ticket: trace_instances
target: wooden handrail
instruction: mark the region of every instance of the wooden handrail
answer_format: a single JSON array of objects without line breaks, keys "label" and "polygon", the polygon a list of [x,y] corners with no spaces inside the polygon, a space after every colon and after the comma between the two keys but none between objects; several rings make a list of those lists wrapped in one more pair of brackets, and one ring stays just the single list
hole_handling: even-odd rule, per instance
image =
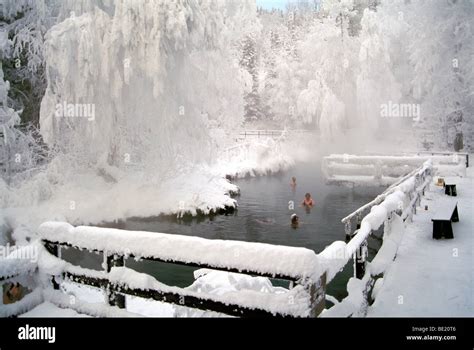
[{"label": "wooden handrail", "polygon": [[[239,273],[254,276],[264,277],[274,279],[298,283],[301,277],[295,277],[287,275],[281,274],[276,273],[276,274],[254,271],[245,269],[241,269],[226,267],[218,267],[210,265],[187,262],[168,260],[163,259],[154,257],[139,257],[129,253],[128,257],[132,259],[138,259],[146,261],[154,262],[167,263],[175,265],[182,266],[197,268],[202,268],[233,273]],[[61,247],[70,248],[81,250],[87,249],[65,243],[55,242],[48,240],[43,240],[44,244],[52,245],[56,245]],[[93,249],[89,251],[96,253],[105,253],[101,250]]]},{"label": "wooden handrail", "polygon": [[286,318],[290,318],[295,317],[289,314],[274,313],[268,310],[261,308],[251,308],[236,304],[222,302],[206,298],[201,298],[191,295],[157,290],[155,289],[148,289],[144,290],[135,288],[131,288],[125,285],[112,282],[105,278],[97,278],[74,274],[66,272],[63,277],[73,282],[87,285],[98,288],[105,289],[115,294],[123,294],[158,301],[205,311],[210,311],[238,317],[251,318],[265,317]]},{"label": "wooden handrail", "polygon": [[[103,289],[107,291],[109,305],[121,308],[126,308],[125,295],[131,295],[198,309],[212,311],[240,317],[302,317],[299,313],[293,315],[291,307],[281,312],[275,312],[262,306],[256,308],[220,301],[208,294],[196,295],[184,289],[162,290],[149,288],[145,290],[130,287],[108,279],[108,275],[114,267],[124,267],[125,258],[135,258],[134,254],[126,254],[109,252],[99,249],[91,249],[95,252],[103,253],[106,258],[106,273],[99,276],[92,274],[91,276],[78,274],[75,270],[63,272],[62,277],[73,281]],[[226,267],[188,261],[164,259],[157,256],[139,256],[140,259],[208,269],[217,270],[290,281],[291,286],[297,285],[307,293],[308,297],[303,299],[307,303],[307,317],[316,317],[325,308],[325,296],[326,274],[324,273],[315,281],[303,274],[299,276],[248,269],[241,269],[231,266]],[[43,243],[49,253],[57,257],[60,256],[60,247],[68,247],[91,250],[90,247],[81,247],[65,242],[43,239]],[[59,289],[59,283],[53,275],[52,282],[55,289]]]}]

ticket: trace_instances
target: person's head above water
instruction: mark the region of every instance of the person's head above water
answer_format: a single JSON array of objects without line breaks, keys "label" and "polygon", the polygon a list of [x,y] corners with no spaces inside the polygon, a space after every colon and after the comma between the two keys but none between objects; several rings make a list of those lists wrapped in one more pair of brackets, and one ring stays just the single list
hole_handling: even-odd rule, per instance
[{"label": "person's head above water", "polygon": [[311,198],[311,194],[310,193],[306,193],[305,196],[306,199],[310,199]]},{"label": "person's head above water", "polygon": [[296,214],[293,214],[291,217],[291,222],[293,225],[298,224],[299,218]]},{"label": "person's head above water", "polygon": [[296,177],[292,176],[294,177],[291,178],[292,182],[296,183]]}]

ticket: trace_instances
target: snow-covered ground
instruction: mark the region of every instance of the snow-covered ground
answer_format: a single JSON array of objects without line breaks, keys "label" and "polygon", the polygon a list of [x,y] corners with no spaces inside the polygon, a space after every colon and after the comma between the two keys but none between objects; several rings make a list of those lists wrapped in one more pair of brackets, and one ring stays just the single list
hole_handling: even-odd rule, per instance
[{"label": "snow-covered ground", "polygon": [[53,318],[66,317],[64,318],[79,317],[91,317],[87,315],[80,314],[73,310],[60,308],[53,304],[49,302],[44,302],[28,312],[18,317],[25,318],[39,318],[47,316],[48,317]]},{"label": "snow-covered ground", "polygon": [[474,313],[473,283],[474,277],[473,243],[474,223],[474,189],[473,185],[474,171],[472,167],[467,169],[467,177],[445,178],[448,183],[457,183],[459,222],[453,224],[454,240],[433,240],[432,235],[432,218],[440,200],[445,197],[443,188],[432,185],[421,204],[422,209],[428,204],[428,211],[420,211],[413,218],[413,222],[407,225],[395,260],[391,265],[386,273],[382,284],[378,289],[375,302],[368,310],[368,317],[396,316],[403,317],[472,317]]}]

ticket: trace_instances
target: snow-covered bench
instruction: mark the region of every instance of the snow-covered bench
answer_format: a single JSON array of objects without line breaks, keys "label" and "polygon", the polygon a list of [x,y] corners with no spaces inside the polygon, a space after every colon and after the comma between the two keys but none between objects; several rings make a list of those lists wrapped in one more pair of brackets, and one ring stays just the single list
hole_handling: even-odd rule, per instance
[{"label": "snow-covered bench", "polygon": [[457,195],[457,193],[456,184],[446,184],[445,182],[445,194],[451,196],[456,197]]},{"label": "snow-covered bench", "polygon": [[457,205],[457,201],[453,198],[446,197],[441,199],[432,218],[433,226],[433,239],[438,239],[443,238],[450,239],[454,238],[452,227],[452,222],[458,222],[459,220]]}]

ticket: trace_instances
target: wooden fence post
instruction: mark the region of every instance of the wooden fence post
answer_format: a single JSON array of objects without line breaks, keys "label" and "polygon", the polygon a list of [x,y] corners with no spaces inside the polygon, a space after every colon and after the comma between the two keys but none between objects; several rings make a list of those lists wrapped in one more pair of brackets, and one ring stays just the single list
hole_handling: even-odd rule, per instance
[{"label": "wooden fence post", "polygon": [[351,226],[351,218],[345,222],[345,234],[346,242],[349,242],[351,238],[352,229]]},{"label": "wooden fence post", "polygon": [[326,295],[325,293],[326,289],[326,271],[317,281],[306,286],[307,289],[310,296],[310,317],[316,317],[325,309]]},{"label": "wooden fence post", "polygon": [[[43,242],[44,245],[46,250],[52,255],[58,258],[59,258],[59,249],[60,249],[59,245],[51,242]],[[52,276],[51,280],[53,287],[54,290],[59,290],[60,288],[59,283],[56,281],[55,276]]]},{"label": "wooden fence post", "polygon": [[[364,277],[366,270],[367,261],[368,253],[368,243],[367,238],[357,249],[353,256],[354,264],[354,277],[361,279]],[[354,237],[358,232],[358,230],[357,230],[353,233],[352,237]]]},{"label": "wooden fence post", "polygon": [[[126,299],[124,295],[115,292],[111,290],[110,284],[107,284],[107,291],[108,302],[110,306],[116,306],[122,309],[126,309]],[[107,263],[106,261],[107,269],[108,274],[113,267],[124,267],[124,256],[113,255],[106,255]]]}]

